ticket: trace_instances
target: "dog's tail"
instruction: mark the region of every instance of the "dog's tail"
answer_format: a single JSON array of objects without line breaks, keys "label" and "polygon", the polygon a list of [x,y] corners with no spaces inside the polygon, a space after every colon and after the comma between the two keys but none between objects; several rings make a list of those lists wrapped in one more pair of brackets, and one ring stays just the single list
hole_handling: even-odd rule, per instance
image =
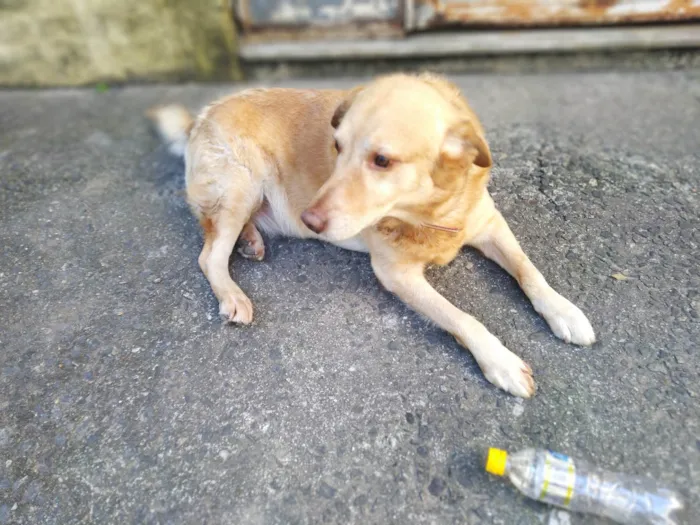
[{"label": "dog's tail", "polygon": [[154,107],[148,110],[146,114],[153,124],[156,130],[172,154],[180,157],[184,156],[191,129],[195,121],[190,113],[184,106],[172,104],[174,105],[163,105]]}]

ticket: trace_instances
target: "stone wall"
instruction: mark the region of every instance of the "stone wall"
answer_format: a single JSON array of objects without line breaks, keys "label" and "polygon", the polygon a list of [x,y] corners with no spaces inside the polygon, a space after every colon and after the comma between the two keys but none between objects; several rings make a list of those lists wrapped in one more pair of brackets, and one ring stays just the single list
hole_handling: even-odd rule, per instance
[{"label": "stone wall", "polygon": [[0,86],[66,86],[131,80],[190,79],[239,79],[240,73],[236,52],[237,44],[235,31],[227,0],[0,0]]}]

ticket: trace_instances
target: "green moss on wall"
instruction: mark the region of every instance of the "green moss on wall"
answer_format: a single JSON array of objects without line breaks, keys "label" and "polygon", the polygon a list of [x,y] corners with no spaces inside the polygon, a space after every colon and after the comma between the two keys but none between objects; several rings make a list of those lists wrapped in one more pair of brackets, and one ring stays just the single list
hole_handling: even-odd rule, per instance
[{"label": "green moss on wall", "polygon": [[227,0],[0,0],[0,86],[22,86],[83,85],[101,81],[118,82],[129,80],[191,79],[206,80],[236,80],[240,78],[235,30]]}]

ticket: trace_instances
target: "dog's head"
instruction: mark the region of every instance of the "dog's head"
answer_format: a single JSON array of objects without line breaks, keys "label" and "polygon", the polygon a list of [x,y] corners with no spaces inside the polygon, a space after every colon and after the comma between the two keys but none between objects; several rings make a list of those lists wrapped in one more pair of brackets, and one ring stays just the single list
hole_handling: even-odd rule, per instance
[{"label": "dog's head", "polygon": [[407,219],[413,210],[434,200],[439,193],[454,192],[461,188],[472,165],[487,168],[491,165],[491,156],[479,123],[456,87],[439,77],[428,75],[415,76],[391,75],[377,80],[365,87],[354,90],[337,108],[329,124],[334,130],[334,144],[337,154],[334,172],[318,192],[302,217],[307,227],[331,240],[343,240],[351,237],[387,216]]}]

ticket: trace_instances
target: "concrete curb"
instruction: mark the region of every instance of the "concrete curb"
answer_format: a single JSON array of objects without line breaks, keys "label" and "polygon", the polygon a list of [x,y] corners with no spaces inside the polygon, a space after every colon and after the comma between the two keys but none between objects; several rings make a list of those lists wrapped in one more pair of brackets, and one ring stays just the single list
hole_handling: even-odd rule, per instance
[{"label": "concrete curb", "polygon": [[686,25],[601,28],[589,28],[467,31],[414,35],[404,39],[317,41],[294,42],[242,43],[240,50],[240,59],[256,62],[347,60],[395,58],[444,57],[453,56],[605,51],[667,49],[685,49],[700,48],[700,23]]}]

